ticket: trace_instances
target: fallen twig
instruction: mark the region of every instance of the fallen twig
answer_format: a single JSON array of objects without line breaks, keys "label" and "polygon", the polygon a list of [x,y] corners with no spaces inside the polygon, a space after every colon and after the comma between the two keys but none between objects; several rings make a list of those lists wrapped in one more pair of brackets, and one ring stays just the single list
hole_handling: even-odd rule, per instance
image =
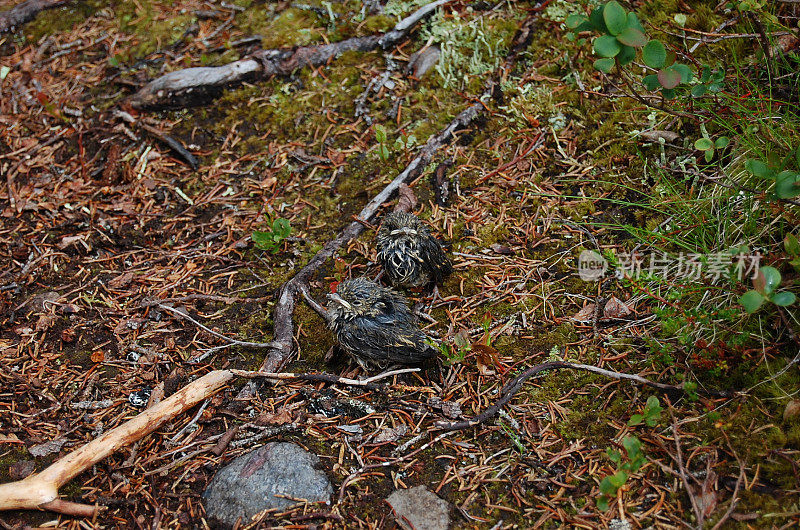
[{"label": "fallen twig", "polygon": [[139,109],[150,109],[197,104],[217,95],[225,88],[247,81],[281,75],[288,75],[305,66],[321,66],[338,55],[347,51],[371,51],[379,47],[388,49],[407,37],[413,28],[436,9],[453,0],[438,0],[422,7],[401,21],[391,30],[383,34],[351,38],[335,43],[286,49],[259,50],[248,57],[219,67],[195,67],[174,71],[152,81],[143,87],[130,98],[131,107]]},{"label": "fallen twig", "polygon": [[144,411],[132,419],[111,430],[60,459],[42,471],[19,481],[0,485],[0,510],[23,509],[44,509],[72,515],[91,516],[96,512],[97,507],[64,501],[58,498],[58,489],[74,477],[119,449],[132,443],[152,432],[169,420],[217,392],[227,384],[234,376],[232,372],[224,370],[210,372],[156,405]]},{"label": "fallen twig", "polygon": [[[436,422],[435,428],[446,430],[462,430],[482,424],[493,418],[514,396],[521,388],[524,383],[532,376],[544,371],[565,368],[583,370],[619,380],[630,380],[669,393],[677,392],[684,393],[683,387],[654,382],[638,375],[618,372],[590,365],[560,361],[552,361],[533,366],[516,377],[504,386],[500,391],[498,400],[492,405],[471,419],[457,422]],[[735,393],[712,391],[707,391],[710,395],[729,397],[733,397]]]},{"label": "fallen twig", "polygon": [[33,19],[40,11],[60,6],[69,2],[71,0],[26,0],[8,10],[0,12],[0,33],[14,30],[17,27]]}]

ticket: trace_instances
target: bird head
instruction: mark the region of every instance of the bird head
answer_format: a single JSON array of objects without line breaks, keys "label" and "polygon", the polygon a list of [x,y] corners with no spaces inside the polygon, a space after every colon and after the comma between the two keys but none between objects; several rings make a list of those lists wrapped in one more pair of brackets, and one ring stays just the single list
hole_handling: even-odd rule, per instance
[{"label": "bird head", "polygon": [[385,307],[381,300],[384,296],[384,288],[377,284],[364,278],[356,278],[338,283],[336,293],[327,294],[328,304],[328,310],[333,320],[340,319],[351,320],[358,317],[373,317],[378,315]]},{"label": "bird head", "polygon": [[409,213],[395,212],[387,214],[384,218],[380,231],[384,237],[389,237],[395,239],[405,237],[411,238],[424,237],[428,235],[428,228],[414,215]]}]

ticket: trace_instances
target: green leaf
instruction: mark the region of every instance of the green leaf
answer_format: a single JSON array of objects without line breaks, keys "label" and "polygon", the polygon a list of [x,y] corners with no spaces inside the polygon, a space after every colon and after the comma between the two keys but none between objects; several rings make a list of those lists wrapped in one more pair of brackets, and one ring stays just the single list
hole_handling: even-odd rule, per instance
[{"label": "green leaf", "polygon": [[680,84],[681,80],[681,74],[675,70],[669,69],[662,69],[657,72],[659,82],[661,86],[667,89],[672,89],[676,87]]},{"label": "green leaf", "polygon": [[710,163],[714,157],[715,150],[711,149],[704,152],[704,158],[707,163]]},{"label": "green leaf", "polygon": [[618,35],[628,26],[628,19],[626,10],[615,0],[612,0],[606,4],[603,13],[603,19],[610,35]]},{"label": "green leaf", "polygon": [[644,418],[641,414],[635,414],[631,416],[631,417],[627,424],[627,425],[632,427],[633,426],[639,425],[643,422]]},{"label": "green leaf", "polygon": [[690,67],[684,64],[676,63],[671,68],[676,71],[681,75],[681,83],[690,83],[693,79],[693,73]]},{"label": "green leaf", "polygon": [[763,178],[774,178],[774,172],[762,161],[754,159],[748,159],[745,163],[745,168],[751,173],[755,176]]},{"label": "green leaf", "polygon": [[290,235],[291,231],[291,227],[290,223],[287,219],[279,218],[273,222],[273,233],[280,239],[284,239]]},{"label": "green leaf", "polygon": [[627,27],[631,28],[636,29],[644,33],[645,31],[637,16],[634,12],[628,12],[627,17]]},{"label": "green leaf", "polygon": [[614,496],[618,487],[615,487],[612,481],[610,475],[602,479],[599,485],[599,489],[601,493],[611,496]]},{"label": "green leaf", "polygon": [[800,241],[796,236],[792,234],[788,234],[784,240],[784,247],[787,253],[793,256],[800,256]]},{"label": "green leaf", "polygon": [[615,464],[619,464],[621,460],[621,454],[618,450],[608,449],[607,451],[607,455],[611,461],[615,463]]},{"label": "green leaf", "polygon": [[600,496],[599,496],[596,502],[596,505],[599,511],[607,511],[609,508],[608,497],[602,495]]},{"label": "green leaf", "polygon": [[655,74],[646,75],[642,80],[643,85],[650,91],[653,91],[660,87],[660,84],[658,80],[658,76]]},{"label": "green leaf", "polygon": [[800,173],[788,170],[780,173],[776,176],[775,195],[780,198],[787,199],[800,195]]},{"label": "green leaf", "polygon": [[617,489],[618,489],[624,485],[628,478],[628,474],[624,471],[620,470],[613,475],[609,478],[612,485]]},{"label": "green leaf", "polygon": [[252,231],[251,238],[255,247],[262,250],[266,250],[270,251],[276,248],[276,243],[273,238],[273,233],[266,231]]},{"label": "green leaf", "polygon": [[612,69],[615,63],[614,58],[601,58],[594,61],[593,66],[598,70],[605,73],[609,73]]},{"label": "green leaf", "polygon": [[604,21],[603,14],[604,8],[602,5],[597,7],[591,12],[589,16],[589,20],[592,25],[594,29],[602,33],[607,33],[608,31]]},{"label": "green leaf", "polygon": [[763,303],[764,302],[764,298],[761,294],[754,290],[750,290],[745,293],[739,298],[739,302],[744,308],[747,313],[753,313],[758,310]]},{"label": "green leaf", "polygon": [[376,141],[380,143],[381,143],[385,142],[387,137],[386,134],[386,130],[383,126],[377,125],[376,125],[375,129],[375,133]]},{"label": "green leaf", "polygon": [[588,22],[588,18],[585,16],[577,14],[572,14],[567,17],[565,21],[566,27],[570,29],[575,30],[582,24],[585,22]]},{"label": "green leaf", "polygon": [[794,293],[787,291],[781,291],[772,296],[771,301],[776,305],[781,307],[785,307],[791,305],[796,301],[796,297]]},{"label": "green leaf", "polygon": [[772,293],[776,287],[780,285],[781,281],[781,275],[779,271],[773,267],[770,266],[760,267],[756,280],[754,280],[754,285],[761,294],[768,295]]},{"label": "green leaf", "polygon": [[631,458],[635,455],[639,453],[641,447],[641,443],[637,437],[633,436],[627,436],[622,440],[622,444],[628,453],[629,458]]},{"label": "green leaf", "polygon": [[596,53],[602,57],[606,57],[608,58],[616,56],[621,50],[621,46],[615,37],[610,35],[603,35],[594,40],[594,49]]},{"label": "green leaf", "polygon": [[634,28],[627,27],[616,37],[618,41],[625,45],[633,47],[643,47],[647,42],[647,36],[641,31]]},{"label": "green leaf", "polygon": [[721,83],[713,83],[708,85],[708,91],[713,93],[717,93],[722,91],[722,87],[723,88]]},{"label": "green leaf", "polygon": [[796,164],[798,169],[800,169],[800,145],[797,150],[795,152],[795,158]]},{"label": "green leaf", "polygon": [[659,399],[655,396],[649,396],[646,402],[646,407],[650,409],[658,409],[660,412],[661,408]]},{"label": "green leaf", "polygon": [[709,66],[705,65],[704,67],[703,65],[703,70],[701,75],[700,80],[704,83],[709,81],[711,77],[711,70]]},{"label": "green leaf", "polygon": [[620,52],[616,57],[617,62],[622,66],[627,65],[635,59],[636,55],[635,49],[629,46],[623,45]]},{"label": "green leaf", "polygon": [[661,90],[661,92],[662,96],[667,100],[673,99],[676,95],[676,91],[673,89],[667,89],[665,88]]},{"label": "green leaf", "polygon": [[730,142],[729,138],[725,136],[720,136],[722,137],[717,138],[715,142],[714,141],[714,146],[718,149],[723,149],[728,146]]},{"label": "green leaf", "polygon": [[694,144],[695,148],[702,151],[706,151],[714,148],[713,142],[707,138],[703,137],[696,140]]},{"label": "green leaf", "polygon": [[657,69],[661,68],[664,66],[666,59],[666,50],[663,44],[657,40],[651,40],[643,47],[642,54],[643,60],[646,65],[652,68]]}]

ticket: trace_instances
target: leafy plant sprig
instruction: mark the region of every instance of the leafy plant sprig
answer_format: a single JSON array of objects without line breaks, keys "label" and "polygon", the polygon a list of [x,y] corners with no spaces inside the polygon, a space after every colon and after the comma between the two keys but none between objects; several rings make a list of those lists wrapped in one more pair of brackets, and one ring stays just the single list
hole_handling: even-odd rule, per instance
[{"label": "leafy plant sprig", "polygon": [[781,275],[778,270],[769,266],[760,268],[757,276],[753,281],[754,289],[748,291],[741,296],[739,300],[740,303],[748,313],[754,313],[762,306],[765,301],[771,302],[777,306],[784,307],[791,305],[796,301],[796,297],[794,293],[785,290],[779,291],[775,291],[781,282]]},{"label": "leafy plant sprig", "polygon": [[261,231],[257,230],[252,232],[251,238],[256,248],[274,253],[277,253],[280,248],[281,242],[289,236],[291,232],[290,222],[282,218],[275,218],[272,222],[268,230]]},{"label": "leafy plant sprig", "polygon": [[641,440],[634,436],[628,436],[621,441],[626,453],[624,462],[622,453],[615,449],[607,449],[607,456],[617,466],[617,471],[612,475],[607,476],[602,479],[599,485],[600,495],[597,500],[597,508],[605,512],[609,507],[609,501],[616,497],[618,490],[624,486],[631,474],[638,472],[641,467],[646,463],[646,458],[642,448]]},{"label": "leafy plant sprig", "polygon": [[641,414],[636,414],[632,415],[628,423],[628,426],[636,426],[641,424],[644,422],[647,426],[652,427],[656,426],[659,422],[661,417],[662,408],[658,399],[656,396],[649,396],[644,407]]},{"label": "leafy plant sprig", "polygon": [[746,161],[745,168],[753,175],[760,178],[775,181],[773,192],[775,196],[780,199],[789,199],[800,196],[800,172],[796,169],[787,169],[787,167],[794,157],[795,167],[800,169],[800,147],[798,147],[793,154],[786,157],[778,164],[773,164],[757,159],[751,159]]}]

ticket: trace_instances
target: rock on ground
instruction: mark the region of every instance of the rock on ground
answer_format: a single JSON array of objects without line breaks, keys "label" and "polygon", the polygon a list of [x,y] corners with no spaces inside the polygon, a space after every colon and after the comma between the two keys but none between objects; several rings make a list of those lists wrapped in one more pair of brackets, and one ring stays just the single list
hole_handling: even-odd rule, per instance
[{"label": "rock on ground", "polygon": [[397,490],[388,497],[387,501],[393,509],[399,524],[405,528],[415,530],[446,530],[450,526],[449,503],[428,490],[425,486],[417,486],[406,490]]},{"label": "rock on ground", "polygon": [[319,458],[293,443],[274,442],[237,458],[222,468],[211,481],[203,495],[206,512],[210,521],[222,526],[233,526],[240,516],[243,524],[247,524],[255,514],[267,509],[288,507],[296,502],[281,496],[312,501],[330,501],[332,487],[325,473],[317,469]]}]

